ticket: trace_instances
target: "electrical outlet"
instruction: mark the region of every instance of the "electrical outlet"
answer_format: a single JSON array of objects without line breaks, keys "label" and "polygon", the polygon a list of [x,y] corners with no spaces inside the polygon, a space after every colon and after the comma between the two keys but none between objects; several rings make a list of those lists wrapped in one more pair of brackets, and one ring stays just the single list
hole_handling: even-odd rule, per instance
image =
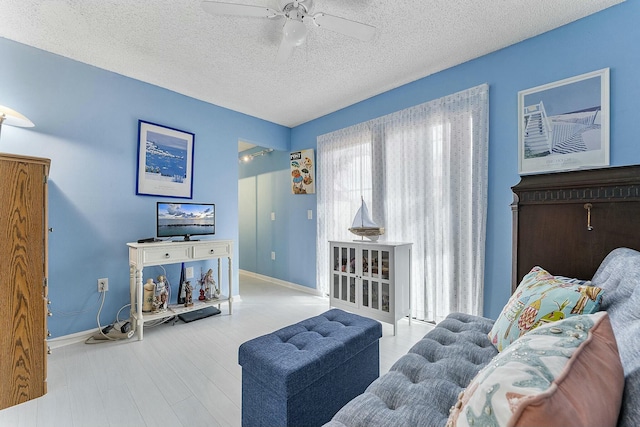
[{"label": "electrical outlet", "polygon": [[102,278],[97,281],[98,292],[104,292],[108,291],[108,278]]},{"label": "electrical outlet", "polygon": [[271,259],[274,260],[276,259],[276,255],[275,251],[272,251],[271,254]]},{"label": "electrical outlet", "polygon": [[187,267],[186,270],[185,275],[187,279],[190,279],[194,277],[194,268],[192,267]]}]

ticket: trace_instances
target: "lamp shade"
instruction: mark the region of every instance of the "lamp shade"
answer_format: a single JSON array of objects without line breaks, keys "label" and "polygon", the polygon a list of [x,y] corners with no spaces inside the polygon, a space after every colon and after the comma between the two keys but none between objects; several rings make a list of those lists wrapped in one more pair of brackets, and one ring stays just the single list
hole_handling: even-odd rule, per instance
[{"label": "lamp shade", "polygon": [[20,127],[34,127],[34,123],[32,122],[26,117],[20,113],[10,108],[0,105],[0,125],[8,125]]},{"label": "lamp shade", "polygon": [[303,22],[295,19],[288,19],[283,28],[284,39],[288,41],[291,45],[297,46],[301,45],[305,41],[307,34],[307,28]]}]

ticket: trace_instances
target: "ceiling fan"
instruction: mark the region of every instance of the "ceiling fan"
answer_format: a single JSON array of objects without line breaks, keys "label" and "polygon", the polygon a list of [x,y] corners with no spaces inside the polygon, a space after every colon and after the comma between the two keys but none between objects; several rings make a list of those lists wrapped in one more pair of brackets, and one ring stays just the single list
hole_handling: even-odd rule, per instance
[{"label": "ceiling fan", "polygon": [[376,28],[370,25],[318,12],[311,14],[313,0],[301,0],[297,1],[287,0],[278,0],[278,9],[262,6],[220,2],[211,0],[202,0],[202,8],[209,13],[220,15],[231,15],[247,17],[254,17],[274,19],[282,17],[286,19],[282,28],[282,38],[276,60],[281,63],[286,61],[291,55],[294,49],[305,41],[307,34],[306,22],[312,21],[316,26],[365,41],[371,40],[375,34]]}]

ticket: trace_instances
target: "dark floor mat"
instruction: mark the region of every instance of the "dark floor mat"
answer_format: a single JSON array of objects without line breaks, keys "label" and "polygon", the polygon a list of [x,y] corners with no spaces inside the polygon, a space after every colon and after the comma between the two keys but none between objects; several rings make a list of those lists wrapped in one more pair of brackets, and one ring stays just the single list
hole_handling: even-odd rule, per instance
[{"label": "dark floor mat", "polygon": [[209,306],[189,312],[180,314],[179,313],[178,318],[186,323],[205,318],[222,313],[217,307]]}]

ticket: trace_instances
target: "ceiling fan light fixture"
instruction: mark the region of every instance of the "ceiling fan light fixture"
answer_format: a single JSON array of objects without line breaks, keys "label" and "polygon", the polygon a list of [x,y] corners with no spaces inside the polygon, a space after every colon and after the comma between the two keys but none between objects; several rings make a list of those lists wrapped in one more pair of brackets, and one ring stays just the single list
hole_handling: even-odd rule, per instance
[{"label": "ceiling fan light fixture", "polygon": [[307,34],[307,29],[305,24],[301,21],[294,19],[288,19],[283,28],[283,35],[285,40],[295,46],[299,46],[305,41]]},{"label": "ceiling fan light fixture", "polygon": [[281,28],[282,34],[275,62],[282,64],[289,59],[296,48],[306,42],[308,31],[306,23],[311,20],[318,27],[364,41],[370,41],[376,33],[376,28],[370,25],[340,17],[326,14],[322,12],[311,14],[315,0],[269,0],[275,8],[237,3],[232,3],[227,0],[220,1],[214,0],[201,0],[203,9],[208,12],[217,15],[233,15],[243,17],[284,18],[284,23]]}]

